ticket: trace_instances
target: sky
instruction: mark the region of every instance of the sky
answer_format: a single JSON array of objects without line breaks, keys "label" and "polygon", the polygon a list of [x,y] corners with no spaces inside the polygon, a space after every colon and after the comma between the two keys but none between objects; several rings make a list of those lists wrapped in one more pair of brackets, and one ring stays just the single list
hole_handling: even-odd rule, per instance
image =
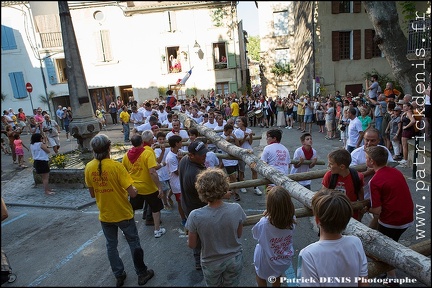
[{"label": "sky", "polygon": [[250,36],[259,36],[258,10],[255,5],[254,1],[239,1],[237,8],[238,8],[238,21],[243,20],[243,29],[247,31],[249,37]]}]

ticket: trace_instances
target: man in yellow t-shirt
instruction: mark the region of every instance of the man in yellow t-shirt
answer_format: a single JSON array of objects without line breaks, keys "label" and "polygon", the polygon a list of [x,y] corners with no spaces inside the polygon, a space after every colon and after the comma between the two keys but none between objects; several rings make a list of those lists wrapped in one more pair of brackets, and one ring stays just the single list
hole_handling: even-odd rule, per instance
[{"label": "man in yellow t-shirt", "polygon": [[124,104],[122,107],[122,111],[119,116],[119,117],[121,120],[123,128],[124,138],[124,142],[129,142],[130,130],[129,124],[130,120],[130,114],[129,114],[126,106]]},{"label": "man in yellow t-shirt", "polygon": [[103,134],[97,134],[90,142],[94,155],[94,159],[85,165],[85,182],[89,190],[91,197],[96,199],[96,203],[99,210],[99,218],[106,241],[107,252],[112,270],[117,281],[116,286],[119,287],[123,285],[126,275],[123,262],[119,256],[118,249],[118,228],[120,228],[124,234],[130,248],[135,269],[138,276],[138,285],[143,285],[154,276],[154,271],[147,268],[144,262],[144,252],[140,245],[140,240],[134,219],[132,207],[128,199],[128,195],[132,199],[137,196],[137,191],[133,184],[133,180],[122,164],[110,158],[110,154],[111,142],[107,136]]},{"label": "man in yellow t-shirt", "polygon": [[164,207],[162,200],[163,190],[156,170],[163,166],[157,162],[155,153],[151,146],[154,142],[154,136],[151,130],[144,130],[141,135],[132,135],[131,142],[133,146],[124,156],[122,160],[122,163],[134,181],[134,185],[138,191],[137,197],[129,199],[134,210],[143,209],[144,201],[146,201],[150,207],[154,221],[154,234],[155,238],[159,238],[166,232],[165,228],[160,227],[160,212]]},{"label": "man in yellow t-shirt", "polygon": [[234,99],[231,104],[230,106],[231,110],[231,116],[234,122],[234,124],[236,120],[239,115],[239,105],[237,101],[238,101],[238,99]]}]

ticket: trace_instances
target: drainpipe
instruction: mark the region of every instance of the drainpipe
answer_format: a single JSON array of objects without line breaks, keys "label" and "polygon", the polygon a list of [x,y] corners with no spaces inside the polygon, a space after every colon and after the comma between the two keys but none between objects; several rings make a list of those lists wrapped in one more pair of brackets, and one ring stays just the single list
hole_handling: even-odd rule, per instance
[{"label": "drainpipe", "polygon": [[315,8],[315,1],[313,1],[312,4],[312,29],[311,33],[312,39],[312,47],[313,51],[312,52],[313,70],[313,91],[312,96],[315,97],[316,91],[316,73],[315,68],[316,70],[315,61],[315,39],[314,41],[315,35],[315,20],[314,16]]}]

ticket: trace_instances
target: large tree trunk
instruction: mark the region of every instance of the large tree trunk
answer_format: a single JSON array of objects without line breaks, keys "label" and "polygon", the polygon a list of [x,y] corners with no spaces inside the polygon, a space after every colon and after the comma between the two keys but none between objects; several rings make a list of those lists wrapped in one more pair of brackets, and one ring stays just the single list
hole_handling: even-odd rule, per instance
[{"label": "large tree trunk", "polygon": [[407,39],[403,33],[399,23],[396,5],[396,1],[362,1],[368,15],[374,27],[376,35],[374,41],[377,41],[378,46],[385,56],[392,69],[394,77],[402,87],[404,94],[409,94],[414,95],[415,89],[416,73],[417,69],[411,65],[410,61],[407,58]]},{"label": "large tree trunk", "polygon": [[[366,254],[371,255],[379,260],[402,270],[411,276],[414,277],[426,285],[431,286],[431,262],[429,258],[408,248],[375,230],[369,228],[360,222],[352,218],[346,228],[345,233],[357,236],[361,239]],[[181,121],[184,121],[186,127],[191,126],[196,128],[200,134],[206,137],[219,148],[232,155],[242,160],[261,175],[268,179],[273,183],[281,186],[287,190],[290,195],[308,208],[311,208],[311,202],[314,192],[302,186],[283,173],[268,165],[248,150],[236,146],[226,141],[218,135],[213,130],[201,125],[197,125],[195,121],[189,119],[183,114],[179,112]]]}]

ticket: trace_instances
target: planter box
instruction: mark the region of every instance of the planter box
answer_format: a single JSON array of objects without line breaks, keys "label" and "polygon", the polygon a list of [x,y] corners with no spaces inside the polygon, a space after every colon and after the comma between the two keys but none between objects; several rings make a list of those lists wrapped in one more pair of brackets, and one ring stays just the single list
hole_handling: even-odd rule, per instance
[{"label": "planter box", "polygon": [[[49,183],[61,186],[66,185],[70,188],[72,188],[71,186],[81,189],[81,188],[85,188],[84,173],[84,169],[51,169],[49,174]],[[42,179],[40,175],[35,173],[35,170],[33,170],[33,175],[35,184],[42,184]]]}]

